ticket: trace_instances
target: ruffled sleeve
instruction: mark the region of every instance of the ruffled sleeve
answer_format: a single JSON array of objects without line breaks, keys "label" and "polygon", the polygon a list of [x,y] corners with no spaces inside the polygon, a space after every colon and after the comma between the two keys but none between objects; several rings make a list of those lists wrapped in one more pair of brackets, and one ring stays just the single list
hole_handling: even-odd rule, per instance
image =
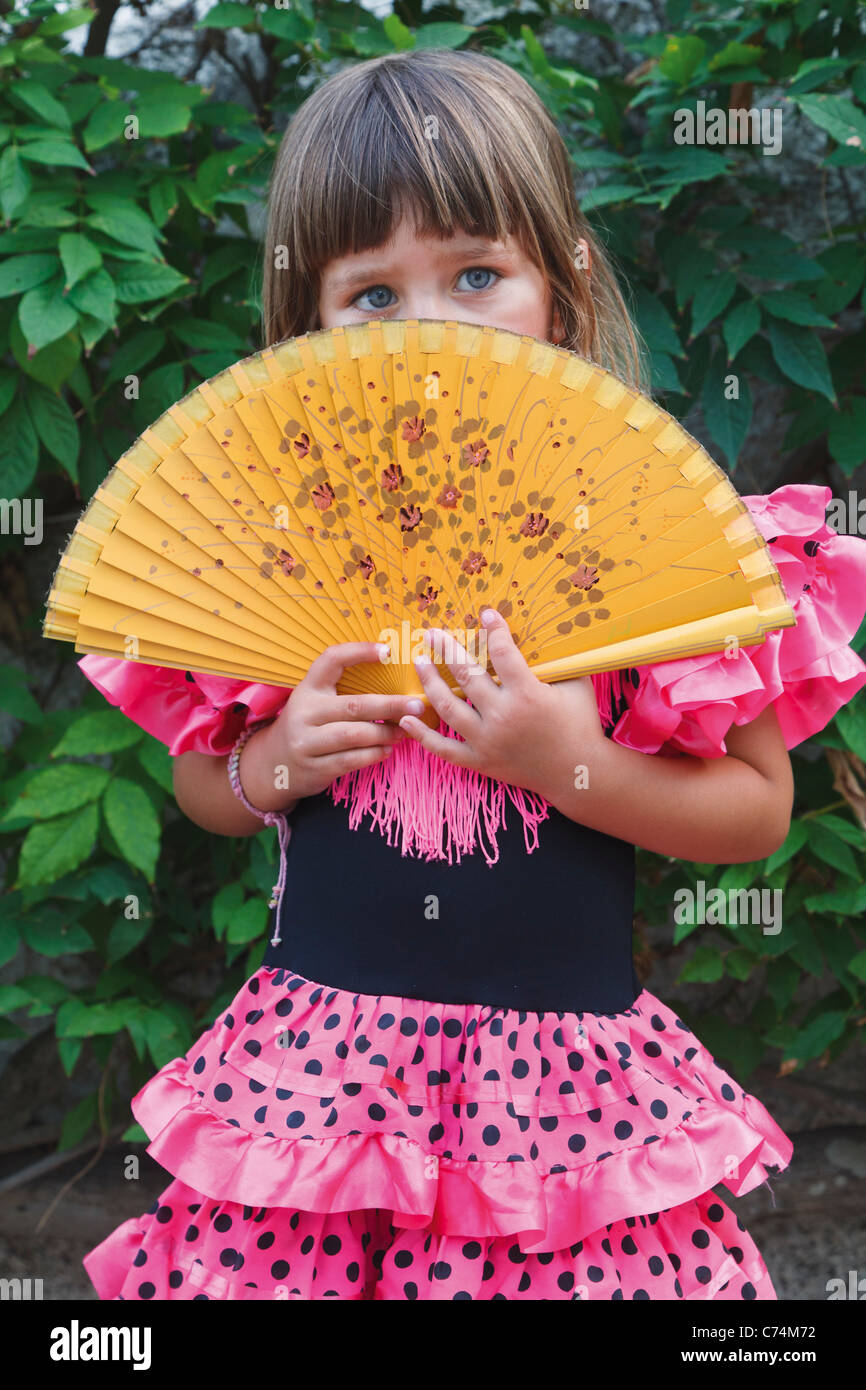
[{"label": "ruffled sleeve", "polygon": [[866,539],[835,532],[824,519],[832,495],[830,487],[814,485],[786,485],[769,494],[743,497],[768,547],[796,616],[796,626],[771,633],[763,644],[741,649],[733,658],[717,653],[633,668],[621,685],[627,707],[612,732],[614,741],[642,752],[684,753],[709,758],[725,755],[725,736],[732,725],[748,724],[772,704],[788,749],[819,732],[866,683],[866,666],[849,645],[866,613]]},{"label": "ruffled sleeve", "polygon": [[166,744],[172,757],[189,750],[221,756],[230,752],[234,742],[248,724],[277,715],[291,693],[289,688],[200,674],[123,659],[90,654],[82,658],[77,665],[108,701],[149,733]]}]

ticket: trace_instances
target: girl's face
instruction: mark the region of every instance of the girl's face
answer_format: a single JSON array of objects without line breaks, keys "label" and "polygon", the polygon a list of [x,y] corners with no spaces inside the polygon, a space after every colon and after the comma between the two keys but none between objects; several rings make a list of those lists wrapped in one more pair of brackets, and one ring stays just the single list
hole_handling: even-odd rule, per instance
[{"label": "girl's face", "polygon": [[460,232],[447,240],[417,235],[413,224],[405,218],[398,223],[390,240],[379,247],[333,259],[322,270],[318,307],[321,328],[326,329],[376,318],[426,318],[486,324],[555,343],[563,336],[559,313],[552,310],[552,298],[547,280],[511,235],[502,243]]}]

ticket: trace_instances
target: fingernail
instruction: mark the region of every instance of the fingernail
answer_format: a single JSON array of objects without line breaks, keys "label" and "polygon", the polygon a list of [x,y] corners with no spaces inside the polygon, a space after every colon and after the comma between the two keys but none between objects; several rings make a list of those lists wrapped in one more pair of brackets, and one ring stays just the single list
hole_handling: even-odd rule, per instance
[{"label": "fingernail", "polygon": [[480,614],[480,618],[483,625],[488,626],[494,622],[497,616],[495,610],[488,608],[484,608]]},{"label": "fingernail", "polygon": [[427,667],[433,664],[427,656],[417,656],[414,660],[415,666]]},{"label": "fingernail", "polygon": [[418,715],[424,712],[424,701],[414,698],[407,701],[407,710],[409,713]]}]

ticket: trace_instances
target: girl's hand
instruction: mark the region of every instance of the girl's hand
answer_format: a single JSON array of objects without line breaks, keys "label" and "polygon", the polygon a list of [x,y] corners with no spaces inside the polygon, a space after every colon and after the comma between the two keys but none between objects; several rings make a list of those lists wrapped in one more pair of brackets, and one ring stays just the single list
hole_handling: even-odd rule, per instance
[{"label": "girl's hand", "polygon": [[242,784],[249,774],[250,785],[275,781],[277,767],[286,766],[288,773],[287,794],[294,800],[324,791],[339,775],[381,761],[405,735],[394,723],[376,724],[374,720],[398,721],[407,711],[423,711],[423,702],[416,697],[369,693],[339,696],[335,688],[345,668],[366,661],[380,661],[388,647],[371,641],[329,645],[312,664],[272,724],[256,734],[242,754]]},{"label": "girl's hand", "polygon": [[[447,738],[429,729],[421,720],[410,715],[400,719],[400,726],[423,746],[452,764],[472,769],[506,783],[545,794],[545,790],[562,784],[564,758],[572,759],[575,743],[587,763],[594,749],[606,745],[592,682],[589,676],[548,684],[535,677],[515,644],[507,622],[496,610],[486,609],[480,614],[487,632],[487,650],[501,685],[470,659],[464,648],[452,638],[456,658],[446,663],[473,707],[453,693],[432,662],[415,661],[426,695],[443,720],[466,741]],[[427,629],[434,652],[441,651],[445,634],[439,629]]]}]

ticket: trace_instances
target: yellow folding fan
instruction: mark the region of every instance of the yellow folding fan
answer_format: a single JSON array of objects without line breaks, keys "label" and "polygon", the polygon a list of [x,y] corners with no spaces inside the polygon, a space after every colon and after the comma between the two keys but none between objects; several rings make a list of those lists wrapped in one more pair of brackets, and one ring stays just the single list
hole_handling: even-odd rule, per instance
[{"label": "yellow folding fan", "polygon": [[116,463],[83,512],[64,550],[48,598],[44,636],[74,642],[76,650],[294,688],[324,647],[351,640],[389,641],[391,659],[346,668],[338,692],[424,693],[412,664],[423,628],[442,627],[470,646],[485,604],[500,610],[535,676],[550,681],[723,649],[732,640],[750,646],[796,621],[764,541],[729,478],[669,414],[607,372],[564,349],[493,327],[438,320],[376,321],[313,332],[248,357],[198,387],[163,414]]}]

